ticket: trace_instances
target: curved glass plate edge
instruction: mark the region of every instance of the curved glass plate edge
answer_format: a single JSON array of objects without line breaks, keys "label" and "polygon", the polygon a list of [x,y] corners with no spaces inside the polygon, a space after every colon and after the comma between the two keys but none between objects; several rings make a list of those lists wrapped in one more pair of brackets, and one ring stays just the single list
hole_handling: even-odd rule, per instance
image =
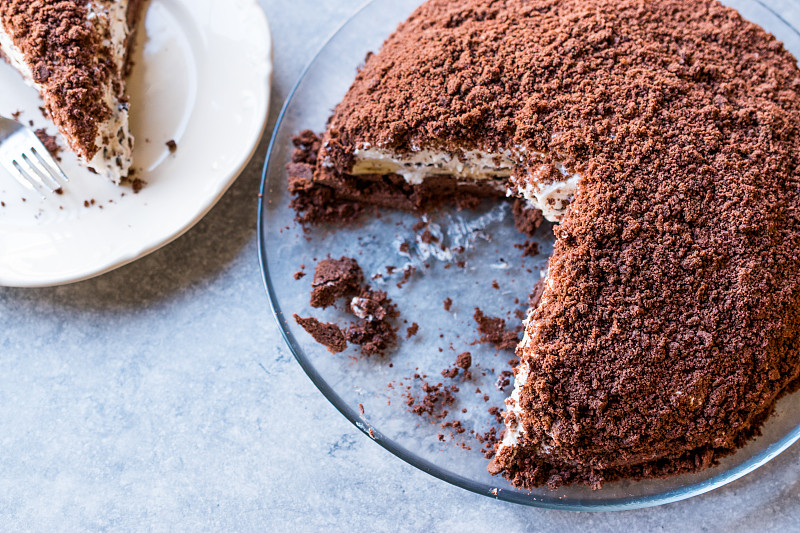
[{"label": "curved glass plate edge", "polygon": [[[707,493],[741,478],[769,462],[800,440],[800,425],[779,441],[769,446],[765,452],[743,463],[708,480],[653,496],[624,498],[602,502],[583,500],[567,503],[559,499],[513,493],[442,470],[428,460],[420,458],[381,434],[358,416],[354,410],[331,388],[309,362],[299,344],[289,329],[285,316],[276,298],[269,273],[264,216],[268,171],[281,124],[297,90],[308,72],[317,61],[321,52],[331,40],[345,29],[351,21],[376,0],[367,0],[327,38],[304,69],[288,95],[275,123],[262,170],[257,213],[258,255],[263,282],[272,313],[283,337],[294,357],[308,377],[328,401],[351,423],[361,432],[396,457],[436,478],[468,491],[502,501],[538,508],[586,512],[623,511],[654,507],[684,500]],[[799,35],[800,33],[779,14],[760,0],[754,1],[769,11]]]}]

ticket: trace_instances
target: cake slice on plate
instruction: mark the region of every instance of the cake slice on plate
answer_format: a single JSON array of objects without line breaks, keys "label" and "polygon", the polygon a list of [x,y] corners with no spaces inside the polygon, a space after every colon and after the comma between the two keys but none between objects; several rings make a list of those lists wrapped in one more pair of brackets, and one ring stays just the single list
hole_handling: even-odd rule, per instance
[{"label": "cake slice on plate", "polygon": [[517,196],[555,223],[556,241],[543,294],[526,319],[514,394],[507,400],[506,433],[489,468],[520,487],[582,483],[595,485],[618,478],[651,478],[701,470],[757,435],[780,396],[797,388],[800,366],[800,72],[795,58],[772,36],[715,0],[428,0],[389,38],[379,53],[369,56],[320,140],[305,134],[289,171],[296,208],[336,213],[337,202],[361,202],[421,210],[438,202],[453,202],[463,190],[478,196]]},{"label": "cake slice on plate", "polygon": [[131,166],[134,140],[129,128],[128,101],[125,90],[126,76],[129,69],[129,53],[144,0],[3,0],[0,4],[0,54],[21,73],[27,83],[39,91],[44,102],[44,109],[53,121],[69,147],[89,169],[118,184],[128,176]]}]

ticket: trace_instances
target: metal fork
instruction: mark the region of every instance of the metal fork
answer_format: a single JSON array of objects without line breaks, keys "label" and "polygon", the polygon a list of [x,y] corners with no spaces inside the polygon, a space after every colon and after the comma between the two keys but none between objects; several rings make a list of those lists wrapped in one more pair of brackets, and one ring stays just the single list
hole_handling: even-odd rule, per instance
[{"label": "metal fork", "polygon": [[0,116],[0,164],[24,187],[44,197],[43,191],[54,193],[62,189],[61,181],[68,182],[68,178],[33,131],[13,120]]}]

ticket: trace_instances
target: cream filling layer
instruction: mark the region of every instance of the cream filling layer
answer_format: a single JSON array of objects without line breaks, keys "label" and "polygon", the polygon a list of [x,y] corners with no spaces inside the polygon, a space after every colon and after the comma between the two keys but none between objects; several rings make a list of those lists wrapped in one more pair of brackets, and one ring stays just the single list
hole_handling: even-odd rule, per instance
[{"label": "cream filling layer", "polygon": [[[98,149],[91,160],[85,161],[86,165],[117,184],[128,175],[132,162],[133,137],[129,128],[128,105],[120,101],[115,86],[116,80],[111,79],[103,86],[103,101],[111,111],[111,117],[99,125],[95,144]],[[101,33],[107,27],[109,38],[103,43],[112,51],[118,72],[124,72],[127,40],[129,33],[127,22],[128,1],[93,0],[87,4],[88,13],[87,21],[97,26]],[[9,60],[10,64],[20,72],[26,84],[42,92],[43,87],[33,80],[32,71],[20,49],[15,45],[11,36],[0,21],[0,48]]]},{"label": "cream filling layer", "polygon": [[574,196],[581,178],[579,173],[571,173],[561,164],[555,164],[556,169],[563,176],[564,180],[546,181],[538,177],[545,172],[545,166],[540,167],[523,179],[518,181],[517,193],[529,201],[531,205],[541,210],[545,218],[552,222],[558,222],[562,220],[568,206]]},{"label": "cream filling layer", "polygon": [[[367,145],[354,151],[355,160],[350,174],[356,175],[397,173],[410,184],[418,185],[431,176],[449,175],[464,180],[494,180],[499,188],[506,189],[509,196],[519,196],[527,199],[531,207],[541,210],[546,219],[556,223],[561,221],[580,181],[580,174],[569,173],[563,165],[555,165],[565,179],[545,181],[538,175],[543,173],[544,165],[521,179],[513,176],[523,159],[508,151],[496,153],[479,150],[472,150],[457,154],[420,149],[407,154],[400,154]],[[510,177],[517,189],[507,189],[506,185]],[[544,158],[545,154],[532,151],[533,157]]]},{"label": "cream filling layer", "polygon": [[473,180],[509,178],[516,164],[509,152],[494,154],[479,150],[467,151],[460,155],[456,155],[428,150],[419,150],[406,155],[400,155],[388,151],[372,148],[354,150],[356,159],[352,170],[352,174],[379,174],[394,173],[402,176],[408,183],[417,185],[422,183],[428,176],[449,175]]},{"label": "cream filling layer", "polygon": [[30,86],[38,89],[37,85],[33,80],[32,73],[29,66],[25,63],[23,54],[19,48],[14,43],[10,35],[6,30],[1,20],[0,23],[0,48],[6,56],[10,64],[21,73],[26,84]]},{"label": "cream filling layer", "polygon": [[[510,423],[506,423],[506,432],[497,450],[498,454],[502,449],[509,447],[515,447],[525,432],[522,421],[523,410],[520,405],[520,397],[522,389],[527,383],[530,373],[530,364],[526,361],[519,366],[515,374],[515,383],[514,390],[506,401],[507,412],[512,416]],[[534,310],[532,308],[523,324],[525,333],[519,348],[523,352],[531,347],[531,331],[535,331],[539,327],[532,317]],[[546,305],[548,300],[547,293],[552,286],[552,280],[545,271],[542,275],[546,277],[544,293],[538,305]],[[545,445],[540,445],[540,452],[548,453],[551,448]]]},{"label": "cream filling layer", "polygon": [[[122,79],[109,81],[104,91],[104,102],[111,111],[111,117],[99,125],[95,145],[100,148],[89,163],[89,167],[118,184],[129,173],[132,163],[133,136],[130,131],[128,105],[120,101],[120,94],[116,92],[115,82],[124,83]],[[102,43],[112,51],[117,72],[124,73],[127,53],[127,41],[130,30],[127,21],[128,1],[99,1],[95,0],[87,4],[89,21],[108,27],[108,38]]]}]

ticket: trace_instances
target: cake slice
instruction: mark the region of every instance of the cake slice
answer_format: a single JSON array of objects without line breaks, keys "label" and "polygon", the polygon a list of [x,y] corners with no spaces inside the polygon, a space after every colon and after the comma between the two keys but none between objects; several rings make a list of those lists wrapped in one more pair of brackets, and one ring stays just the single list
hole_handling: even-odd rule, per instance
[{"label": "cake slice", "polygon": [[125,93],[125,80],[129,65],[129,53],[144,0],[4,0],[0,5],[0,54],[21,73],[27,83],[39,91],[44,102],[44,109],[53,121],[69,147],[89,169],[118,184],[127,177],[132,163],[133,137],[129,131],[128,99]]},{"label": "cake slice", "polygon": [[297,208],[332,214],[342,202],[359,202],[421,210],[437,203],[456,201],[461,190],[483,197],[517,197],[558,225],[544,293],[527,318],[514,391],[507,402],[506,433],[489,468],[520,487],[585,483],[595,486],[619,478],[648,478],[701,470],[737,449],[757,433],[780,396],[795,389],[800,371],[800,74],[795,58],[772,36],[714,0],[428,0],[388,38],[379,54],[369,55],[320,140],[306,136],[298,142],[311,156],[298,155],[288,169]]}]

